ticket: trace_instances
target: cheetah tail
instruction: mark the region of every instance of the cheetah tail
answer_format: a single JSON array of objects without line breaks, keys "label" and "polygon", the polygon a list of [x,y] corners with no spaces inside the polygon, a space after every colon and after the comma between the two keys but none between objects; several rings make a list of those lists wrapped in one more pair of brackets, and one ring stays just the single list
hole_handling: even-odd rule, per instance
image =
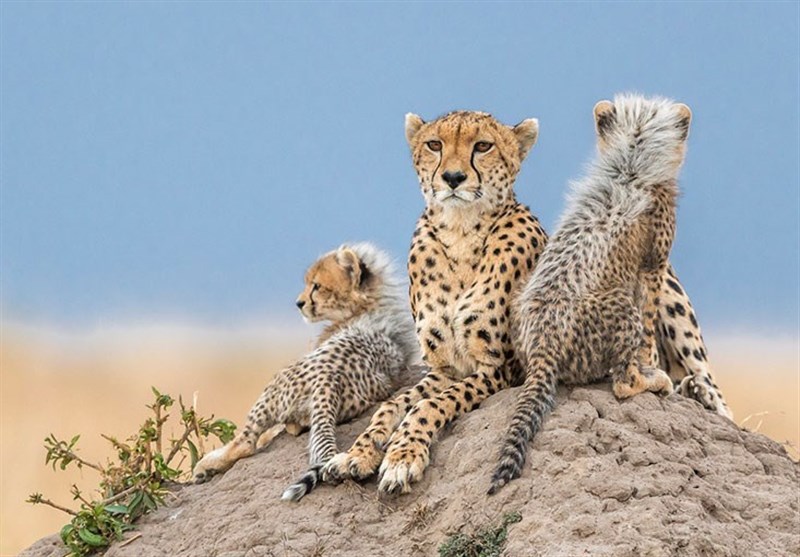
[{"label": "cheetah tail", "polygon": [[281,499],[285,501],[290,501],[297,502],[314,489],[318,483],[320,478],[322,465],[315,465],[308,469],[300,478],[297,482],[289,486],[284,492]]},{"label": "cheetah tail", "polygon": [[494,494],[503,486],[520,475],[525,461],[529,442],[539,430],[545,417],[555,405],[556,382],[556,372],[555,361],[549,358],[535,358],[528,370],[528,377],[518,400],[515,412],[501,449],[499,462],[492,476],[489,494]]}]

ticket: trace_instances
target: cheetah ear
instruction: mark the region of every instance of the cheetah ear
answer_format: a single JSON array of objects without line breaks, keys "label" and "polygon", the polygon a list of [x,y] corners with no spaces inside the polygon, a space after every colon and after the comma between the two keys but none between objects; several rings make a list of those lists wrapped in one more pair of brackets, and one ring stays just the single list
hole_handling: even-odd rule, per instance
[{"label": "cheetah ear", "polygon": [[538,120],[534,118],[524,120],[512,128],[512,131],[516,137],[519,145],[519,152],[520,160],[524,160],[530,150],[535,144],[538,138],[539,128]]},{"label": "cheetah ear", "polygon": [[407,113],[405,117],[405,131],[407,142],[411,145],[413,139],[424,124],[425,123],[421,117],[415,114],[411,113]]},{"label": "cheetah ear", "polygon": [[352,287],[360,287],[368,277],[369,273],[367,268],[357,255],[353,250],[343,245],[337,250],[336,257],[337,262],[346,272],[350,278]]},{"label": "cheetah ear", "polygon": [[682,132],[681,139],[685,140],[688,138],[690,125],[692,117],[692,113],[690,109],[687,105],[680,103],[676,104],[676,110],[679,116],[679,120],[677,125],[678,129]]},{"label": "cheetah ear", "polygon": [[594,113],[596,133],[601,138],[605,138],[613,126],[616,119],[616,109],[613,103],[607,100],[602,100],[595,104],[593,111]]}]

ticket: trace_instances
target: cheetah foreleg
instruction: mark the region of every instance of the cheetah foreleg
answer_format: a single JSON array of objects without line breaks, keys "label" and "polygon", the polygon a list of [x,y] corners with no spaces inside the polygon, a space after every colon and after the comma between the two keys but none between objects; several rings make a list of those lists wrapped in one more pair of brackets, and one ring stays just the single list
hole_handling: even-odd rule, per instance
[{"label": "cheetah foreleg", "polygon": [[440,430],[459,416],[472,410],[492,394],[508,386],[508,381],[501,371],[480,371],[451,386],[435,397],[419,401],[407,415],[390,439],[386,455],[380,467],[379,491],[386,493],[409,493],[412,483],[420,480],[430,461],[430,446],[434,437]]},{"label": "cheetah foreleg", "polygon": [[326,381],[315,389],[312,397],[311,428],[309,438],[309,469],[294,483],[287,487],[282,496],[282,500],[298,501],[315,488],[318,483],[322,466],[330,460],[336,453],[335,427],[340,410],[341,402],[341,396],[339,386],[333,377],[332,381]]},{"label": "cheetah foreleg", "polygon": [[445,374],[430,372],[417,385],[402,392],[392,400],[382,403],[378,410],[372,417],[369,426],[357,439],[347,452],[337,454],[326,463],[322,470],[323,481],[330,482],[351,478],[357,480],[365,479],[376,473],[384,455],[384,449],[392,433],[403,418],[416,402],[424,398],[434,396],[452,382]]},{"label": "cheetah foreleg", "polygon": [[322,386],[316,389],[312,398],[311,429],[309,437],[309,464],[313,466],[326,463],[336,452],[335,426],[340,408],[341,397],[338,386],[334,383]]}]

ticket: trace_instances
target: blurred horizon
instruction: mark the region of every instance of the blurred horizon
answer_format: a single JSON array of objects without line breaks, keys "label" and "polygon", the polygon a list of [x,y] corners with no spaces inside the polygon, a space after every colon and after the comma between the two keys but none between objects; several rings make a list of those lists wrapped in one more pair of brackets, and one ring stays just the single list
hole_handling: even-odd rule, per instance
[{"label": "blurred horizon", "polygon": [[562,209],[567,180],[578,177],[593,151],[592,105],[625,90],[670,96],[690,105],[694,114],[672,261],[706,330],[800,332],[800,178],[799,5],[795,3],[691,3],[373,4],[3,2],[0,6],[0,217],[3,319],[80,331],[108,323],[181,321],[234,327],[253,321],[288,320],[306,267],[319,255],[346,241],[371,240],[403,263],[416,219],[423,205],[403,135],[403,115],[412,110],[427,119],[456,108],[487,110],[509,125],[531,116],[539,118],[542,133],[517,180],[517,194],[551,231]]},{"label": "blurred horizon", "polygon": [[[106,320],[89,325],[41,323],[21,320],[6,319],[0,320],[0,329],[15,336],[24,336],[50,342],[66,348],[72,343],[87,345],[94,343],[124,343],[132,340],[151,341],[155,340],[180,342],[199,341],[221,344],[232,342],[249,342],[267,339],[280,342],[285,339],[315,338],[326,323],[305,323],[295,310],[296,315],[272,316],[238,322],[217,322],[176,318],[154,319]],[[738,340],[745,340],[749,343],[761,343],[794,344],[797,348],[797,357],[800,365],[800,333],[791,329],[777,330],[762,329],[756,330],[735,326],[730,327],[720,326],[705,327],[700,323],[703,335],[711,351],[714,352],[714,342],[721,342],[728,346],[734,346]]]}]

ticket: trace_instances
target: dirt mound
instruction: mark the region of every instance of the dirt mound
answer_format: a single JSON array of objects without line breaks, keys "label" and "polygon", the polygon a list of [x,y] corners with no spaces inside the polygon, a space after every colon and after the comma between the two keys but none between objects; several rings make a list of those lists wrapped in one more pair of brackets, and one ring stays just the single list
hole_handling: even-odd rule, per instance
[{"label": "dirt mound", "polygon": [[[800,466],[788,458],[783,448],[763,435],[742,431],[734,423],[702,409],[696,402],[674,395],[665,400],[646,393],[620,404],[605,385],[560,391],[559,404],[532,445],[523,476],[490,498],[485,494],[498,450],[498,444],[513,411],[517,389],[495,394],[479,409],[457,421],[433,447],[431,467],[410,495],[378,499],[375,482],[321,487],[297,504],[280,502],[281,492],[304,469],[306,436],[279,438],[267,451],[237,464],[231,471],[205,485],[183,487],[168,505],[140,522],[134,542],[112,546],[107,557],[191,556],[246,557],[305,555],[323,556],[436,555],[439,546],[455,532],[470,533],[488,524],[497,524],[507,512],[518,512],[522,519],[508,527],[504,556],[695,556],[800,555]],[[62,556],[65,550],[56,536],[41,540],[23,552],[23,556]],[[348,446],[369,420],[367,416],[338,428],[340,447]]]}]

